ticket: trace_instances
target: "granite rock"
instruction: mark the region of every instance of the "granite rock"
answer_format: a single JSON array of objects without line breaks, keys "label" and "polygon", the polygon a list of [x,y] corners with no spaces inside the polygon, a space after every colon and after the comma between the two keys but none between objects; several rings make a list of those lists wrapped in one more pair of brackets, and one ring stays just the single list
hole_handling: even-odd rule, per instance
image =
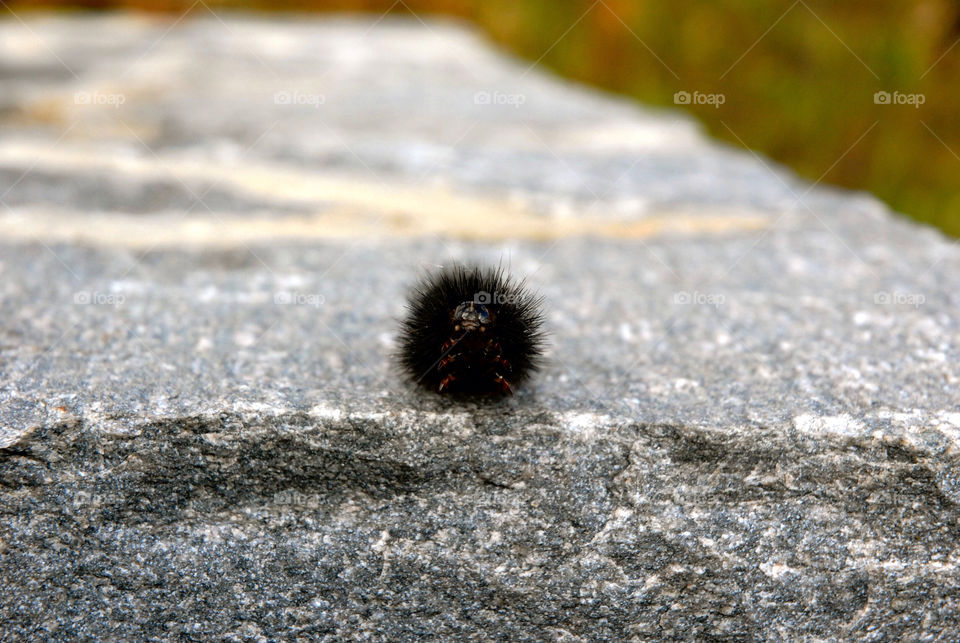
[{"label": "granite rock", "polygon": [[[460,24],[388,18],[268,19],[218,15],[176,21],[118,15],[0,21],[0,630],[12,639],[513,639],[950,640],[960,634],[959,249],[939,234],[904,221],[872,197],[808,184],[755,155],[712,143],[681,113],[652,110],[553,78],[529,63],[507,58]],[[389,359],[407,290],[424,269],[451,261],[501,263],[544,296],[551,340],[546,368],[512,399],[460,402],[411,388]]]}]

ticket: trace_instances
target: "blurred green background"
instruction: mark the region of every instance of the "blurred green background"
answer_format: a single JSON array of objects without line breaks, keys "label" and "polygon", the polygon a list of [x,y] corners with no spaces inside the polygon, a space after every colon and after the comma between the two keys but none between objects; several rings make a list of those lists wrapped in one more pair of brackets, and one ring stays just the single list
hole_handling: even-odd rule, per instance
[{"label": "blurred green background", "polygon": [[[960,118],[960,4],[955,0],[832,2],[825,0],[677,0],[669,3],[640,0],[286,0],[275,2],[252,0],[85,0],[77,2],[37,1],[2,3],[17,12],[38,9],[135,9],[170,13],[171,22],[186,12],[197,16],[228,9],[299,11],[363,11],[404,15],[448,14],[469,20],[511,51],[567,77],[633,97],[652,105],[676,107],[674,93],[723,94],[723,105],[691,104],[679,106],[694,114],[716,138],[763,153],[811,180],[873,192],[903,213],[960,237]],[[876,92],[889,92],[889,103],[875,98]]]}]

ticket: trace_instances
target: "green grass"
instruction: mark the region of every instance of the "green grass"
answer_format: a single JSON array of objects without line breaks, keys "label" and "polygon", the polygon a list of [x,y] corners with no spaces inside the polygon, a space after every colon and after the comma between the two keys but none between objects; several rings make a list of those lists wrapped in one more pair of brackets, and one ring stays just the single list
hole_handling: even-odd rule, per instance
[{"label": "green grass", "polygon": [[[954,236],[960,236],[960,118],[960,4],[952,0],[878,1],[867,3],[839,3],[826,0],[779,1],[767,0],[678,0],[672,3],[649,0],[476,0],[465,2],[449,0],[350,0],[206,1],[213,8],[308,10],[359,10],[451,14],[471,20],[506,48],[561,75],[636,98],[648,104],[673,107],[675,91],[724,95],[723,106],[685,106],[719,139],[763,153],[809,179],[872,192],[906,215],[933,225]],[[45,6],[134,7],[181,12],[193,4],[191,0],[106,0],[66,3],[53,1]],[[879,90],[924,96],[922,106],[874,104],[874,94]],[[33,0],[31,8],[45,5]]]},{"label": "green grass", "polygon": [[[956,119],[960,100],[960,46],[949,49],[960,37],[960,5],[950,2],[906,3],[883,1],[857,5],[815,1],[800,3],[742,0],[658,2],[606,2],[596,5],[540,62],[562,74],[632,96],[652,105],[672,106],[676,90],[724,94],[725,104],[683,107],[704,122],[713,136],[739,146],[746,146],[787,165],[808,179],[872,192],[903,213],[960,237],[960,120]],[[579,2],[517,3],[496,21],[496,2],[488,2],[480,20],[498,40],[525,57],[536,59],[592,4]],[[874,93],[880,91],[923,95],[922,106],[874,104]]]}]

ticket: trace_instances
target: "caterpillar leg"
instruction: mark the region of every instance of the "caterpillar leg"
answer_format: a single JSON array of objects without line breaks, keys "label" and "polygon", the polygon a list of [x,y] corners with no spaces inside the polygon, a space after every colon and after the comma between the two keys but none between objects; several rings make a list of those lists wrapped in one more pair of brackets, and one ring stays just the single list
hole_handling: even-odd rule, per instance
[{"label": "caterpillar leg", "polygon": [[512,389],[509,383],[503,376],[496,372],[494,380],[500,387],[501,393],[505,395],[512,395],[513,393]]},{"label": "caterpillar leg", "polygon": [[443,392],[456,378],[452,375],[446,375],[441,381],[437,392]]}]

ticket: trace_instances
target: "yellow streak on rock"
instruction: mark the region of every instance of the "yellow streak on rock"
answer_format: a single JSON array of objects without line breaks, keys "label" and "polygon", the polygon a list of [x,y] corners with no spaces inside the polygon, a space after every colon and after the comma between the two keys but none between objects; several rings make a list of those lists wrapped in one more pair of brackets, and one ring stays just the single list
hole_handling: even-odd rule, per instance
[{"label": "yellow streak on rock", "polygon": [[24,243],[42,241],[46,243],[63,242],[139,248],[182,246],[227,247],[261,244],[277,241],[314,241],[365,238],[403,238],[429,236],[487,241],[519,239],[547,241],[580,236],[625,239],[640,239],[669,234],[690,235],[721,234],[739,231],[761,229],[769,224],[765,218],[753,216],[660,215],[636,222],[595,222],[581,219],[556,222],[530,217],[521,220],[501,218],[493,221],[461,218],[432,218],[412,219],[406,216],[388,215],[381,217],[369,212],[342,209],[311,217],[289,216],[275,218],[251,217],[236,215],[213,217],[182,218],[175,215],[113,215],[55,212],[31,212],[29,216],[0,216],[0,240]]},{"label": "yellow streak on rock", "polygon": [[248,197],[298,203],[315,215],[271,217],[233,213],[208,214],[201,206],[185,216],[176,212],[148,215],[117,213],[102,214],[29,208],[17,216],[0,217],[0,238],[24,241],[65,241],[138,247],[179,245],[226,246],[261,243],[279,239],[304,240],[357,238],[435,236],[493,241],[512,239],[549,240],[582,236],[628,239],[670,234],[688,235],[719,234],[760,229],[769,225],[769,217],[758,213],[716,210],[698,213],[665,212],[634,221],[583,215],[557,219],[535,214],[507,200],[455,193],[445,188],[325,174],[287,166],[259,163],[219,165],[190,158],[147,156],[132,157],[99,155],[88,149],[63,142],[54,148],[14,143],[0,144],[0,164],[37,167],[66,174],[93,171],[129,178],[134,183],[163,180],[178,181],[198,197],[211,185]]}]

